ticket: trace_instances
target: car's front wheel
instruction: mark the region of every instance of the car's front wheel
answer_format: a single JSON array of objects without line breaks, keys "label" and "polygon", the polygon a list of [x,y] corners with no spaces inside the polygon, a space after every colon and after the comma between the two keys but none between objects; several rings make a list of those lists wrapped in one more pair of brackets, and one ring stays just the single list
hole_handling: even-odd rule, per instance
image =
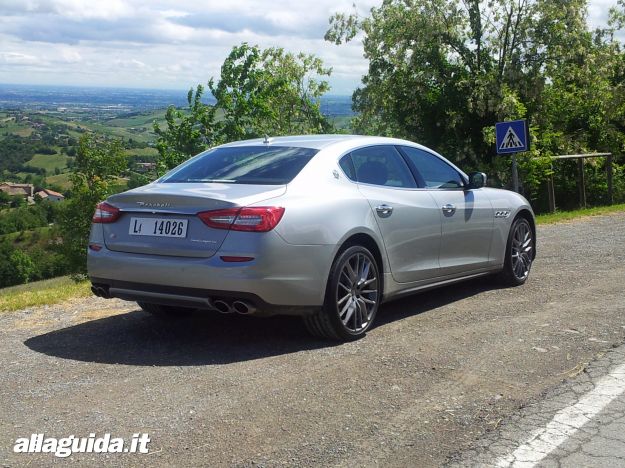
[{"label": "car's front wheel", "polygon": [[161,305],[152,303],[138,302],[137,304],[145,311],[159,318],[166,319],[176,319],[188,316],[194,310],[189,308]]},{"label": "car's front wheel", "polygon": [[346,341],[354,340],[364,336],[367,330],[371,327],[377,312],[381,296],[381,280],[378,267],[374,257],[369,250],[361,246],[353,246],[346,249],[338,255],[332,266],[326,290],[326,296],[322,309],[304,318],[307,329],[314,335],[322,338]]},{"label": "car's front wheel", "polygon": [[504,267],[500,274],[500,278],[503,283],[510,286],[517,286],[525,283],[529,275],[534,256],[535,242],[532,229],[527,219],[523,217],[518,217],[512,224],[509,234],[506,249]]}]

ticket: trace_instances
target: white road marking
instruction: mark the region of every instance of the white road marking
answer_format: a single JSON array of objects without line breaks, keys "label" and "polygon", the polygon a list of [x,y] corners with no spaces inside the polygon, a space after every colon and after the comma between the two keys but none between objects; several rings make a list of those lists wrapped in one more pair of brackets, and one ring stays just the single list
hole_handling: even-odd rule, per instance
[{"label": "white road marking", "polygon": [[573,405],[563,409],[556,413],[552,420],[543,428],[536,430],[526,441],[510,454],[496,460],[495,466],[500,467],[530,468],[534,466],[548,455],[612,402],[616,398],[625,392],[625,364],[614,368],[610,373],[598,380],[594,389],[588,392]]}]

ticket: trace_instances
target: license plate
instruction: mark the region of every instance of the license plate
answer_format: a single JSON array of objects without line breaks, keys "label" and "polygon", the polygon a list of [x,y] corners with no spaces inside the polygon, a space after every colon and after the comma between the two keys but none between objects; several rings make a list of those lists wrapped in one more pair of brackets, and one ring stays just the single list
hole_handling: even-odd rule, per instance
[{"label": "license plate", "polygon": [[182,219],[144,218],[132,217],[130,220],[129,235],[146,236],[169,237],[176,238],[182,238],[186,237],[188,220]]}]

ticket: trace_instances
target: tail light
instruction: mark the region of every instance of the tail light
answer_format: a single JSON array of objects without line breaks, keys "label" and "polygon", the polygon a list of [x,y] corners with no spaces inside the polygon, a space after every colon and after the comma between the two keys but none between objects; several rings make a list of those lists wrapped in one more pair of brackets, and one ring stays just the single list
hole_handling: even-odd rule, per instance
[{"label": "tail light", "polygon": [[105,202],[100,202],[102,203],[97,204],[92,220],[93,223],[113,223],[119,218],[120,214],[120,210],[117,208]]},{"label": "tail light", "polygon": [[243,208],[236,208],[201,212],[197,215],[207,226],[218,229],[228,229],[238,231],[267,232],[275,228],[283,216],[285,209],[281,207],[245,207]]}]

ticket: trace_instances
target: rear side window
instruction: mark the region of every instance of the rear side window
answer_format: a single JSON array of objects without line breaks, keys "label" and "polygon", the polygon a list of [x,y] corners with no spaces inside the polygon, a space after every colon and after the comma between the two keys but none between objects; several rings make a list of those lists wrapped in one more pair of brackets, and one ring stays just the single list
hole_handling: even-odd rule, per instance
[{"label": "rear side window", "polygon": [[352,152],[351,156],[356,176],[358,182],[363,183],[392,187],[407,188],[416,188],[416,184],[412,175],[407,165],[397,150],[392,146],[383,145],[363,148]]},{"label": "rear side window", "polygon": [[432,154],[417,148],[409,147],[401,147],[402,150],[416,169],[419,175],[423,180],[426,188],[432,188],[449,189],[464,187],[464,182],[458,171],[441,159]]},{"label": "rear side window", "polygon": [[349,154],[343,157],[340,159],[339,164],[341,168],[347,176],[347,177],[353,181],[356,181],[356,176],[354,167],[351,158]]},{"label": "rear side window", "polygon": [[314,149],[293,147],[243,146],[245,147],[229,147],[210,150],[190,162],[179,167],[164,177],[161,182],[170,183],[218,182],[223,183],[269,185],[283,185],[289,183],[304,167],[318,151]]}]

